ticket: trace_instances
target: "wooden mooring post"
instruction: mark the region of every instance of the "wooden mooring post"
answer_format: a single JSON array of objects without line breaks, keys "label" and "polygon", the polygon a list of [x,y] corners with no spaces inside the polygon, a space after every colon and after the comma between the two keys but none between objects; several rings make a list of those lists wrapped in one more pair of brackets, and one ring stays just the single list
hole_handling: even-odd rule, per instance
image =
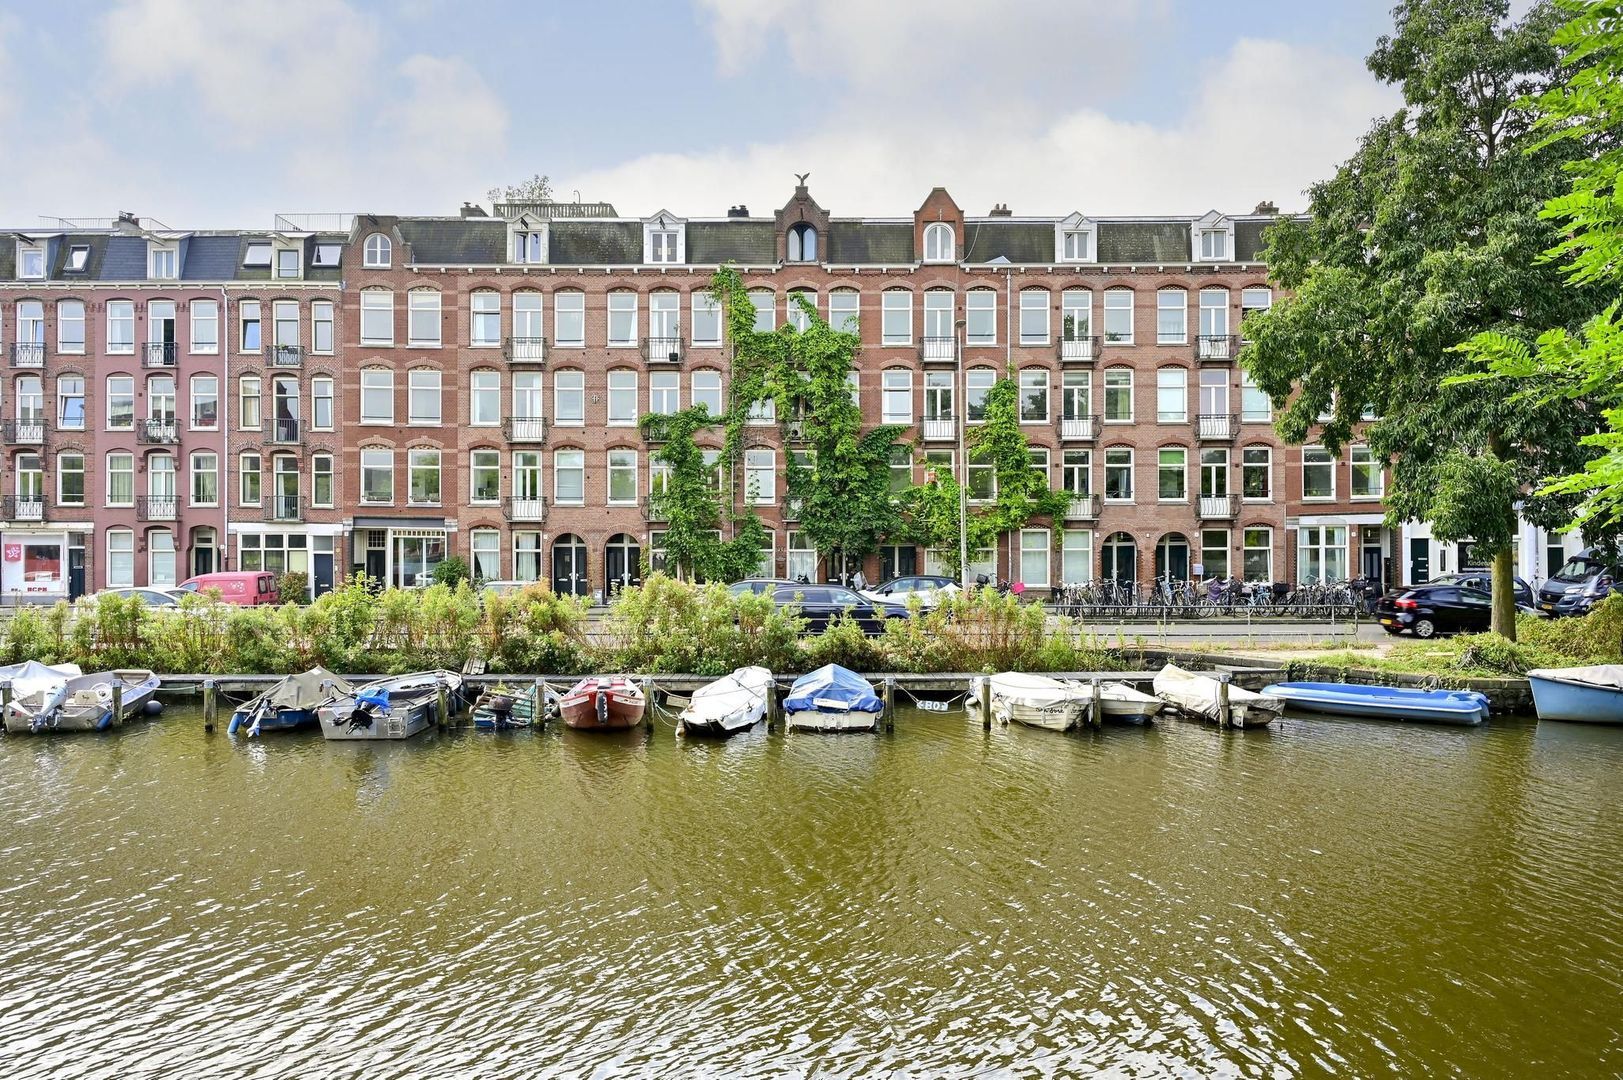
[{"label": "wooden mooring post", "polygon": [[538,729],[544,729],[547,722],[547,710],[550,694],[547,681],[542,678],[537,678],[534,683],[532,725]]},{"label": "wooden mooring post", "polygon": [[639,681],[645,702],[643,720],[646,731],[651,735],[654,730],[654,704],[652,684],[651,678],[645,676]]},{"label": "wooden mooring post", "polygon": [[886,733],[893,733],[895,728],[895,699],[896,681],[894,677],[888,676],[884,679],[882,690],[883,694],[883,711],[882,715],[883,729]]},{"label": "wooden mooring post", "polygon": [[1232,716],[1230,704],[1230,673],[1216,673],[1218,684],[1217,698],[1218,704],[1218,722],[1221,729],[1232,725]]},{"label": "wooden mooring post", "polygon": [[122,723],[123,703],[123,684],[121,678],[115,673],[112,682],[111,693],[112,727],[117,727]]},{"label": "wooden mooring post", "polygon": [[450,719],[450,706],[448,689],[443,679],[437,679],[436,687],[437,726],[442,729],[448,726]]},{"label": "wooden mooring post", "polygon": [[990,677],[982,677],[978,687],[980,704],[984,731],[990,731],[992,727],[992,699]]},{"label": "wooden mooring post", "polygon": [[[204,720],[204,728],[206,734],[214,732],[217,716],[217,690],[215,680],[211,679],[205,679],[202,684]],[[117,689],[115,683],[115,695],[121,698],[121,694]]]},{"label": "wooden mooring post", "polygon": [[8,679],[6,680],[0,680],[0,719],[9,714],[9,710],[12,697],[12,682]]},{"label": "wooden mooring post", "polygon": [[1101,680],[1095,674],[1091,679],[1091,708],[1090,723],[1095,730],[1102,729],[1103,717],[1103,700],[1101,694]]}]

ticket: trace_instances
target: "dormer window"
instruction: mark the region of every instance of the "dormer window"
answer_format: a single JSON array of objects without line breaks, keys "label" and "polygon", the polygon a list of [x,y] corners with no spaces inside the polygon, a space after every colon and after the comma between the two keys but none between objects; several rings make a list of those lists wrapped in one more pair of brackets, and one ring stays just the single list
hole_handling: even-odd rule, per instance
[{"label": "dormer window", "polygon": [[1061,259],[1067,262],[1083,262],[1089,260],[1089,246],[1090,232],[1086,230],[1067,230],[1063,233]]},{"label": "dormer window", "polygon": [[314,257],[312,263],[312,267],[335,267],[339,265],[341,254],[341,245],[324,243],[315,245]]},{"label": "dormer window", "polygon": [[678,246],[678,233],[674,230],[662,230],[656,229],[650,231],[650,263],[679,263]]},{"label": "dormer window", "polygon": [[43,279],[45,275],[45,253],[43,248],[35,246],[19,247],[18,259],[19,265],[19,276],[24,279]]},{"label": "dormer window", "polygon": [[175,248],[163,247],[154,247],[149,250],[149,280],[172,280],[178,277],[178,252]]},{"label": "dormer window", "polygon": [[685,223],[664,210],[652,217],[643,219],[644,239],[644,263],[679,265],[686,262],[685,241]]},{"label": "dormer window", "polygon": [[247,245],[244,256],[243,265],[247,268],[269,268],[271,261],[271,245],[267,242],[255,242]]},{"label": "dormer window", "polygon": [[363,250],[363,266],[367,268],[387,268],[391,265],[392,247],[390,239],[382,233],[373,233],[366,239]]},{"label": "dormer window", "polygon": [[1203,229],[1200,234],[1200,257],[1204,260],[1224,260],[1228,258],[1227,234],[1225,230],[1217,229]]},{"label": "dormer window", "polygon": [[802,222],[794,225],[789,229],[787,237],[787,260],[791,262],[816,262],[818,258],[818,237],[816,229],[810,224]]},{"label": "dormer window", "polygon": [[528,264],[539,264],[545,262],[545,235],[542,231],[514,232],[513,248],[514,252],[514,262]]},{"label": "dormer window", "polygon": [[72,245],[64,268],[69,272],[84,272],[87,268],[90,249],[89,245]]},{"label": "dormer window", "polygon": [[281,279],[296,279],[300,277],[300,252],[296,249],[277,249],[276,254],[276,278]]},{"label": "dormer window", "polygon": [[955,255],[955,249],[953,229],[949,224],[937,222],[927,226],[924,233],[924,262],[953,262]]}]

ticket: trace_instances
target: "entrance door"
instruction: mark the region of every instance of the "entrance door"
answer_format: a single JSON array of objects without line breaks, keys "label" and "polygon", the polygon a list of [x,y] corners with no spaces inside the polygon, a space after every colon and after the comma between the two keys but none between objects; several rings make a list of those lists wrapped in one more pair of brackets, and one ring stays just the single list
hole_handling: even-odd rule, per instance
[{"label": "entrance door", "polygon": [[588,592],[588,581],[586,576],[587,562],[587,549],[585,543],[576,534],[565,534],[556,540],[553,547],[552,570],[552,587],[554,592],[560,595],[582,596]]},{"label": "entrance door", "polygon": [[1130,535],[1123,533],[1114,533],[1106,539],[1101,549],[1101,576],[1103,580],[1111,580],[1121,583],[1130,584],[1136,582],[1136,543]]},{"label": "entrance door", "polygon": [[369,548],[365,551],[364,560],[365,574],[376,586],[381,587],[385,580],[387,572],[386,559],[386,552],[382,549]]},{"label": "entrance door", "polygon": [[1429,560],[1429,540],[1424,538],[1411,538],[1409,546],[1409,584],[1421,584],[1430,579]]},{"label": "entrance door", "polygon": [[331,591],[334,587],[335,562],[333,553],[317,551],[312,554],[312,575],[313,595],[318,596]]},{"label": "entrance door", "polygon": [[606,551],[605,565],[606,571],[606,596],[612,596],[623,587],[640,582],[640,546],[633,536],[621,533],[610,538]]},{"label": "entrance door", "polygon": [[1380,526],[1361,526],[1360,575],[1368,581],[1381,581],[1382,575],[1383,548],[1381,541],[1382,530]]},{"label": "entrance door", "polygon": [[68,556],[68,597],[70,601],[77,599],[85,594],[85,549],[81,546],[75,545],[69,547]]},{"label": "entrance door", "polygon": [[192,555],[191,560],[193,576],[216,572],[216,535],[214,529],[210,527],[194,529],[192,536]]},{"label": "entrance door", "polygon": [[896,577],[918,575],[917,547],[910,545],[886,545],[881,552],[881,582],[890,580]]},{"label": "entrance door", "polygon": [[1158,577],[1168,577],[1174,581],[1187,581],[1190,575],[1189,546],[1187,539],[1181,534],[1166,534],[1158,543],[1156,553],[1156,573]]}]

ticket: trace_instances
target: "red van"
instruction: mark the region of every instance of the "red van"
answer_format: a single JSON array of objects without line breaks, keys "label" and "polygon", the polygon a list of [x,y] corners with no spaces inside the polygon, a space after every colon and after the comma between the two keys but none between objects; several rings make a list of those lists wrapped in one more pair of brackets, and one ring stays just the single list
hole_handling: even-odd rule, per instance
[{"label": "red van", "polygon": [[268,572],[255,571],[209,573],[192,577],[178,585],[178,591],[193,592],[211,589],[218,589],[222,602],[248,606],[279,603],[280,599],[274,575]]}]

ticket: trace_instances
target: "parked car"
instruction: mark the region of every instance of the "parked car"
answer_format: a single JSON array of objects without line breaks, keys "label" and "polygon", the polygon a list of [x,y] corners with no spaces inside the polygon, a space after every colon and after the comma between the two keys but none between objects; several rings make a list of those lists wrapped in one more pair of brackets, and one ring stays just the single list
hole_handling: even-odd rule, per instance
[{"label": "parked car", "polygon": [[1623,571],[1616,565],[1609,564],[1598,549],[1590,548],[1569,559],[1556,574],[1545,581],[1538,594],[1537,611],[1553,617],[1585,614],[1623,580]]},{"label": "parked car", "polygon": [[908,575],[894,578],[870,589],[862,590],[861,594],[871,600],[883,603],[906,605],[910,596],[918,594],[923,608],[928,609],[939,603],[943,595],[959,592],[959,585],[950,577],[935,575]]},{"label": "parked car", "polygon": [[836,585],[783,582],[773,584],[772,597],[777,607],[794,606],[805,619],[807,632],[815,633],[823,630],[842,612],[848,613],[868,635],[882,634],[884,619],[895,617],[908,617],[907,607],[898,604],[873,601],[852,590]]},{"label": "parked car", "polygon": [[1491,627],[1491,595],[1479,589],[1447,584],[1428,584],[1395,591],[1384,596],[1377,607],[1377,617],[1382,628],[1393,635],[1411,631],[1418,638],[1430,638],[1440,633],[1485,632]]},{"label": "parked car", "polygon": [[[1492,594],[1492,572],[1486,568],[1468,568],[1458,572],[1439,575],[1430,579],[1426,584],[1431,585],[1440,585],[1451,584],[1477,589]],[[1533,610],[1535,606],[1534,594],[1530,585],[1518,575],[1513,580],[1513,591],[1517,607],[1521,609]]]},{"label": "parked car", "polygon": [[801,585],[806,583],[799,583],[789,579],[761,578],[748,578],[733,583],[728,586],[728,591],[734,595],[742,595],[746,593],[757,595],[767,594],[780,585]]},{"label": "parked car", "polygon": [[117,596],[122,598],[135,597],[152,607],[165,607],[178,605],[187,592],[177,589],[173,590],[147,587],[117,588],[104,589],[92,595],[91,599],[98,599],[108,596]]},{"label": "parked car", "polygon": [[190,592],[211,589],[218,590],[221,601],[246,606],[281,603],[275,577],[272,573],[261,571],[236,571],[232,572],[220,572],[198,575],[183,581],[178,587],[179,591]]}]

